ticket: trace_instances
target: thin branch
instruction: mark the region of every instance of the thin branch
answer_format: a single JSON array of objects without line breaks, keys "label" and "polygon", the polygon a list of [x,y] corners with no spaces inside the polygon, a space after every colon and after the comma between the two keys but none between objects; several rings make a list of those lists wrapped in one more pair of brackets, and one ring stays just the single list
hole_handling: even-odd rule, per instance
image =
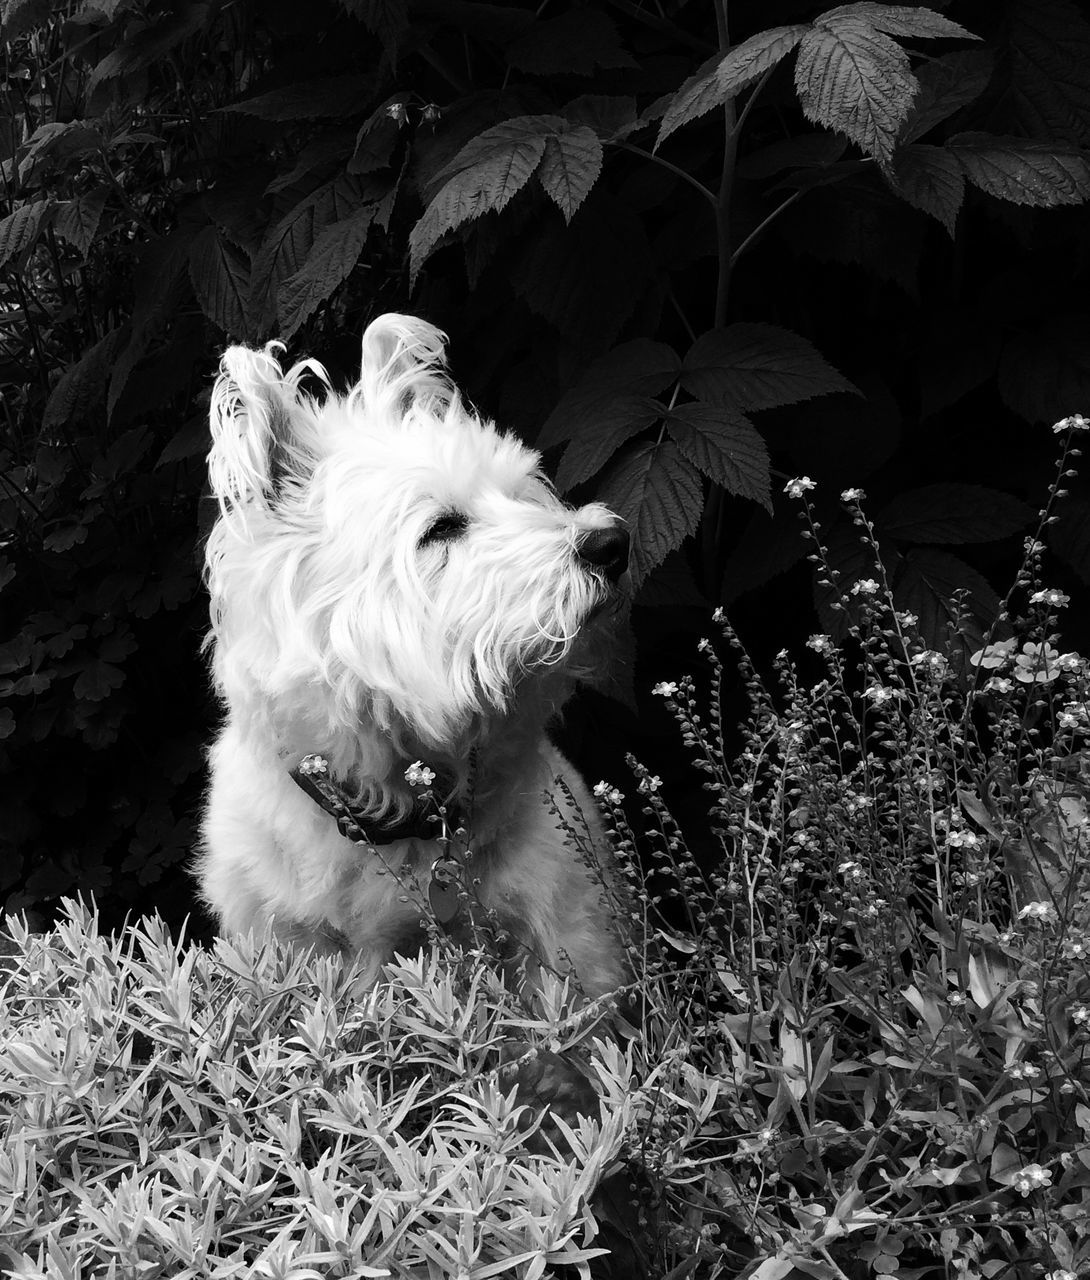
[{"label": "thin branch", "polygon": [[611,144],[641,157],[669,170],[689,184],[711,203],[713,208],[717,208],[717,199],[716,195],[685,170],[657,155],[633,144],[623,141],[619,141]]},{"label": "thin branch", "polygon": [[735,263],[750,245],[765,229],[768,225],[805,194],[804,190],[800,189],[793,193],[778,206],[746,237],[732,254],[731,265]]}]

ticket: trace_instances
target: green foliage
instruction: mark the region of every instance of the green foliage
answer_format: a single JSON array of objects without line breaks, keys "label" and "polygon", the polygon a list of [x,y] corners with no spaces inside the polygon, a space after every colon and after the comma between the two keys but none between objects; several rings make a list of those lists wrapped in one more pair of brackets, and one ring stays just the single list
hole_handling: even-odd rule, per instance
[{"label": "green foliage", "polygon": [[[1040,453],[1019,424],[1051,422],[1090,395],[1080,284],[1069,284],[1082,233],[1063,211],[1090,196],[1089,24],[1069,0],[928,8],[865,2],[803,12],[787,0],[763,6],[586,4],[272,3],[5,0],[0,6],[5,65],[0,143],[0,375],[5,415],[0,451],[5,691],[0,766],[15,798],[0,886],[14,908],[95,886],[107,910],[150,905],[190,837],[201,729],[210,716],[195,655],[203,618],[191,549],[206,441],[202,398],[222,344],[282,337],[348,379],[364,322],[380,310],[418,310],[451,330],[459,375],[483,407],[549,450],[564,489],[612,502],[631,523],[639,603],[730,600],[763,588],[798,557],[773,475],[811,471],[835,486],[865,480],[898,517],[884,552],[895,592],[913,601],[925,627],[941,626],[953,590],[970,590],[983,623],[997,598],[988,578]],[[938,483],[957,484],[964,524],[939,531],[909,495]],[[1090,576],[1082,541],[1056,542],[1076,573]],[[834,557],[849,531],[829,530]]]}]

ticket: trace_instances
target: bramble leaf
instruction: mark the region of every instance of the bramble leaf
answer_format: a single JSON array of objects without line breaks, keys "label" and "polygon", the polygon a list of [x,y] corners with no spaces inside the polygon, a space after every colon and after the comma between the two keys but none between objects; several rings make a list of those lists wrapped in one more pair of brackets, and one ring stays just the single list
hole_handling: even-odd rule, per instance
[{"label": "bramble leaf", "polygon": [[85,257],[94,241],[108,195],[106,187],[100,187],[60,205],[53,223],[56,233],[79,251]]},{"label": "bramble leaf", "polygon": [[226,240],[217,227],[208,226],[194,238],[189,251],[189,273],[196,297],[206,316],[230,337],[243,338],[247,335],[245,301],[248,292],[250,268],[245,255],[235,246]]},{"label": "bramble leaf", "polygon": [[1090,198],[1090,156],[1076,147],[1059,143],[1037,143],[1025,139],[977,133],[962,133],[948,140],[946,147],[957,158],[970,181],[989,195],[1018,204],[1042,207],[1079,204]]},{"label": "bramble leaf", "polygon": [[990,52],[978,49],[969,49],[943,55],[921,65],[915,71],[920,87],[900,139],[902,144],[914,142],[957,111],[977,99],[987,86],[994,70],[994,59]]},{"label": "bramble leaf", "polygon": [[1090,28],[1084,7],[1065,0],[1036,0],[1031,4],[1014,5],[1004,21],[1007,31],[1005,61],[1011,83],[1009,95],[1014,132],[1034,138],[1060,140],[1085,146],[1090,144]]},{"label": "bramble leaf", "polygon": [[568,223],[585,198],[601,173],[603,157],[602,145],[593,130],[584,125],[565,129],[546,139],[545,151],[537,175],[546,192],[556,204]]},{"label": "bramble leaf", "polygon": [[343,119],[347,116],[362,114],[369,103],[373,89],[372,77],[349,74],[291,85],[224,106],[222,111],[248,115],[270,122],[283,122],[324,118]]},{"label": "bramble leaf", "polygon": [[943,148],[924,144],[915,144],[898,149],[892,159],[897,191],[908,203],[940,221],[953,238],[958,214],[964,200],[965,181],[962,167],[956,157]]},{"label": "bramble leaf", "polygon": [[657,149],[669,135],[682,126],[723,104],[776,65],[798,45],[809,29],[804,23],[774,28],[758,33],[706,63],[680,87],[666,108],[655,145]]},{"label": "bramble leaf", "polygon": [[808,341],[798,335],[772,325],[740,323],[724,329],[712,330],[700,336],[685,357],[681,374],[682,386],[696,398],[745,412],[777,407],[836,392],[858,392],[856,388],[825,360]]},{"label": "bramble leaf", "polygon": [[801,42],[795,74],[796,89],[804,114],[810,120],[845,134],[867,154],[882,162],[887,161],[901,127],[907,117],[919,86],[904,50],[888,36],[864,20],[850,16],[854,6],[821,15]]},{"label": "bramble leaf", "polygon": [[677,406],[666,417],[667,430],[683,454],[711,479],[732,494],[752,499],[771,512],[769,456],[763,439],[744,415],[730,408],[697,401]]},{"label": "bramble leaf", "polygon": [[958,483],[938,483],[900,493],[877,514],[875,522],[880,534],[897,540],[920,543],[947,543],[954,544],[986,542],[1013,534],[1025,527],[1034,516],[1033,509],[1013,496],[984,486]]},{"label": "bramble leaf", "polygon": [[279,291],[279,313],[281,333],[284,338],[290,337],[321,303],[325,302],[350,273],[358,261],[374,217],[374,206],[366,206],[351,216],[328,226],[315,241],[302,268],[282,284]]},{"label": "bramble leaf", "polygon": [[893,594],[896,608],[917,615],[920,634],[928,646],[942,651],[950,645],[950,627],[958,621],[958,608],[954,600],[955,592],[965,591],[969,617],[961,619],[963,633],[957,644],[970,652],[981,646],[984,633],[998,614],[1000,601],[993,589],[978,571],[956,556],[933,548],[918,548],[908,552],[895,579]]},{"label": "bramble leaf", "polygon": [[624,443],[650,426],[664,414],[664,408],[658,401],[648,396],[622,394],[602,397],[601,407],[594,412],[592,422],[573,435],[557,469],[556,484],[560,492],[565,492],[597,473]]},{"label": "bramble leaf", "polygon": [[42,416],[42,427],[47,430],[79,421],[102,400],[113,362],[128,338],[128,324],[114,328],[84,353],[80,360],[66,370],[52,390]]},{"label": "bramble leaf", "polygon": [[842,6],[821,15],[817,22],[833,24],[845,20],[860,20],[887,34],[909,38],[951,38],[980,39],[957,23],[932,10],[923,7],[890,5],[869,0],[859,2]]},{"label": "bramble leaf", "polygon": [[654,395],[667,389],[677,378],[682,365],[675,351],[666,344],[643,338],[622,344],[591,364],[577,384],[564,395],[543,426],[536,443],[543,448],[593,432],[602,414],[620,395],[641,396]]},{"label": "bramble leaf", "polygon": [[502,210],[530,179],[544,156],[547,140],[566,126],[561,116],[524,116],[510,119],[488,129],[470,141],[435,177],[444,183],[410,233],[410,274],[413,279],[442,236],[486,212]]},{"label": "bramble leaf", "polygon": [[698,471],[679,451],[671,440],[661,444],[649,443],[639,445],[621,459],[607,475],[598,498],[626,520],[632,537],[631,571],[634,587],[697,527],[703,507],[703,485]]},{"label": "bramble leaf", "polygon": [[33,243],[52,219],[58,207],[57,201],[46,199],[22,205],[0,221],[0,267],[5,265]]}]

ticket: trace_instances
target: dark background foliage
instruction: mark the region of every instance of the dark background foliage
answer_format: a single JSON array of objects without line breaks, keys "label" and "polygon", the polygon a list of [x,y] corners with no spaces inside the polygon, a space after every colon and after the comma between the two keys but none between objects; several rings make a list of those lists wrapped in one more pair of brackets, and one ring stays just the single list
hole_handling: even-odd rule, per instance
[{"label": "dark background foliage", "polygon": [[[666,714],[645,704],[648,685],[688,667],[713,605],[724,604],[759,656],[838,625],[814,579],[782,482],[809,473],[832,555],[848,581],[870,573],[835,495],[864,484],[895,593],[939,645],[959,591],[971,641],[993,613],[1049,479],[1052,420],[1090,407],[1090,320],[1085,303],[1090,226],[1090,25],[1070,0],[954,0],[929,11],[867,2],[829,11],[801,0],[595,0],[534,5],[417,0],[3,2],[2,218],[0,222],[0,538],[3,811],[0,897],[10,909],[48,910],[59,894],[94,890],[109,922],[155,906],[177,924],[193,904],[184,868],[201,792],[201,746],[217,716],[198,654],[205,621],[197,547],[210,380],[224,342],[282,339],[347,382],[365,322],[387,309],[418,312],[450,332],[454,373],[480,408],[542,447],[565,490],[613,503],[633,524],[636,605],[616,700],[589,694],[568,719],[567,740],[591,778],[618,775],[624,750],[635,748],[654,765]],[[1054,536],[1056,584],[1070,590],[1090,576],[1090,498],[1074,487]]]}]

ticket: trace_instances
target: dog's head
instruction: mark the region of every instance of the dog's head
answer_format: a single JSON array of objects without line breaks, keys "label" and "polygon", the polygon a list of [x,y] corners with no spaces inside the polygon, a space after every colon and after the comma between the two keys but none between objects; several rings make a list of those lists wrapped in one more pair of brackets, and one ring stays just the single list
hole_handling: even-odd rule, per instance
[{"label": "dog's head", "polygon": [[[419,319],[386,314],[364,333],[360,381],[345,396],[332,391],[322,367],[309,360],[284,373],[276,357],[279,347],[228,349],[212,394],[210,480],[221,510],[207,544],[207,577],[212,598],[214,670],[221,691],[236,712],[272,718],[282,732],[306,731],[312,749],[334,749],[335,740],[378,734],[406,749],[456,750],[478,726],[512,713],[530,686],[551,687],[554,700],[581,662],[597,617],[617,596],[617,584],[627,565],[629,538],[617,517],[597,503],[575,509],[562,502],[540,470],[538,455],[470,411],[444,373],[444,335]],[[309,373],[322,385],[316,398],[300,385]]]}]

